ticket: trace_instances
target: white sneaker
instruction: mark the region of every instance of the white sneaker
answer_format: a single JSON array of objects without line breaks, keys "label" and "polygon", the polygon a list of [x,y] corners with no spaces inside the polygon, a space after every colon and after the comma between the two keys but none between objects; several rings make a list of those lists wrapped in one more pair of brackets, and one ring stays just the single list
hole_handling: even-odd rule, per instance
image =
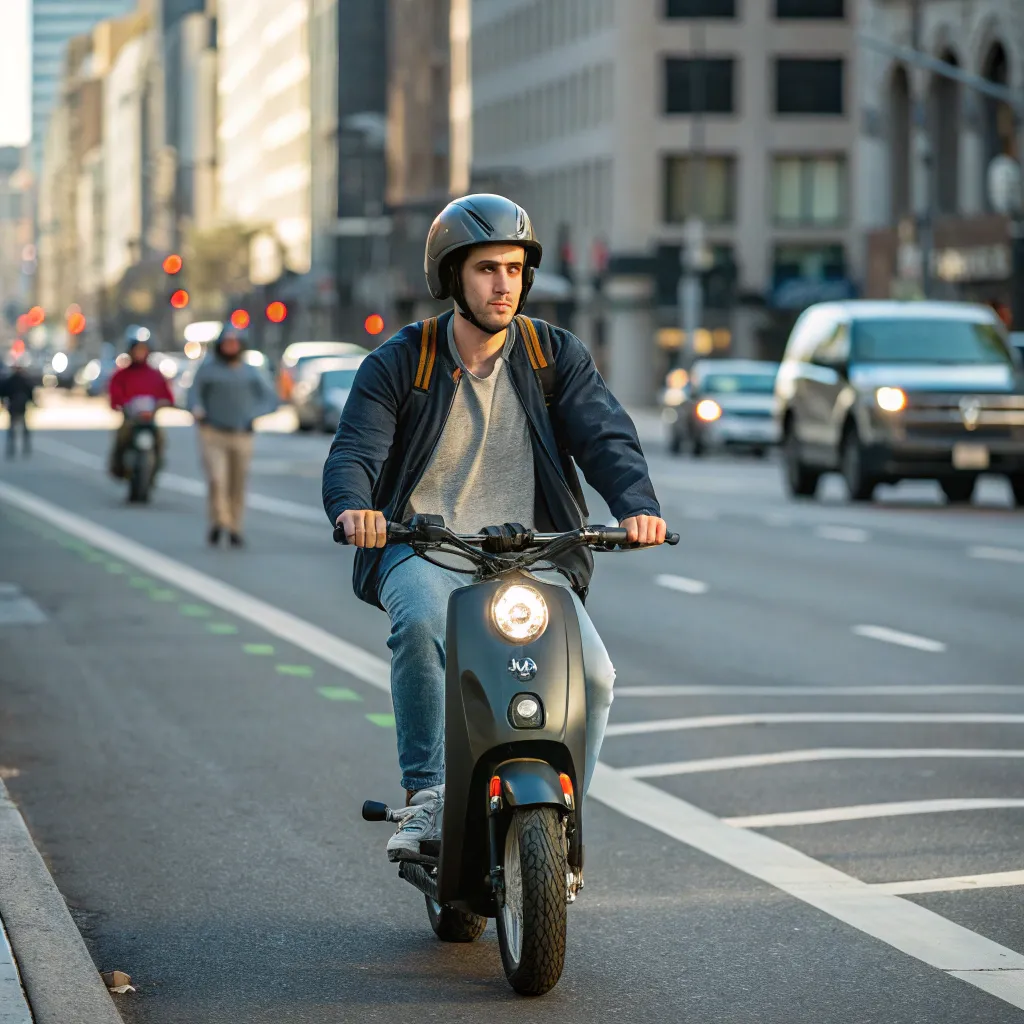
[{"label": "white sneaker", "polygon": [[387,843],[387,856],[390,861],[418,861],[429,855],[421,851],[421,843],[428,842],[440,843],[444,802],[444,785],[435,788],[418,791],[412,798],[398,829]]}]

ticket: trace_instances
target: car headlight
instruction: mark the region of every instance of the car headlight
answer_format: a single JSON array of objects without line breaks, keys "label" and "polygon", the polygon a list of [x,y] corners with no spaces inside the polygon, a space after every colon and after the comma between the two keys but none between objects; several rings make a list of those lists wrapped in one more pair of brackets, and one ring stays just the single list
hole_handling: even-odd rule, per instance
[{"label": "car headlight", "polygon": [[718,420],[722,415],[722,410],[719,404],[713,400],[709,399],[704,399],[697,404],[696,409],[696,414],[699,419],[705,422],[712,422]]},{"label": "car headlight", "polygon": [[877,389],[875,397],[878,405],[884,411],[893,413],[902,411],[907,405],[907,397],[905,393],[902,389],[893,387],[882,387]]},{"label": "car headlight", "polygon": [[514,643],[527,643],[539,637],[548,626],[548,607],[541,593],[533,587],[516,584],[507,587],[499,592],[494,601],[492,608],[492,619],[499,632],[508,640]]}]

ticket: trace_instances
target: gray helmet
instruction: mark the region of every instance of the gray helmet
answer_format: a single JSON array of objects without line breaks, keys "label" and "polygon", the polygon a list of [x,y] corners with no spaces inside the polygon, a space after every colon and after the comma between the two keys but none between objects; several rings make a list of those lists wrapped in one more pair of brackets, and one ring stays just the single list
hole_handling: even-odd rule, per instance
[{"label": "gray helmet", "polygon": [[431,295],[438,300],[454,298],[462,315],[479,327],[466,308],[459,273],[461,262],[456,256],[475,245],[505,242],[513,243],[524,248],[526,255],[522,293],[516,313],[522,309],[534,280],[535,271],[542,259],[542,247],[535,237],[531,221],[525,210],[507,198],[492,194],[474,194],[455,200],[447,205],[435,219],[428,234],[425,250],[424,271]]}]

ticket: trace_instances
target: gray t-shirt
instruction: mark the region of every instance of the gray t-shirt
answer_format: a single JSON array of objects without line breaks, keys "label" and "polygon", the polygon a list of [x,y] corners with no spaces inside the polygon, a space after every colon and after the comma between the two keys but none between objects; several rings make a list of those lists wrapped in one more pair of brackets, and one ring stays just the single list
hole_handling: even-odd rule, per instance
[{"label": "gray t-shirt", "polygon": [[517,338],[514,325],[509,325],[506,343],[489,376],[478,378],[468,371],[454,342],[454,316],[448,324],[448,344],[453,357],[462,372],[448,418],[425,472],[409,500],[405,518],[414,513],[442,515],[448,528],[457,533],[474,534],[482,527],[516,521],[531,530],[534,526],[535,481],[532,443],[526,413],[509,376],[507,359]]}]

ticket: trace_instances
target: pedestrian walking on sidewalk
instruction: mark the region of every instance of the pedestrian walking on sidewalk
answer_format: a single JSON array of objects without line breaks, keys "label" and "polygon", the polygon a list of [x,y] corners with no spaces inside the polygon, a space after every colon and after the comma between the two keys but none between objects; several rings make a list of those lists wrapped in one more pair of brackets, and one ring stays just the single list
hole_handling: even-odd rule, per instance
[{"label": "pedestrian walking on sidewalk", "polygon": [[20,431],[22,456],[27,457],[31,452],[31,442],[26,416],[27,405],[34,404],[34,388],[22,365],[16,363],[8,377],[0,381],[0,397],[9,414],[9,423],[6,440],[6,458],[11,459],[15,458],[17,445],[17,435]]},{"label": "pedestrian walking on sidewalk", "polygon": [[221,332],[212,355],[208,356],[197,372],[189,393],[188,406],[199,428],[200,444],[208,488],[208,542],[215,547],[225,534],[233,547],[243,547],[243,524],[247,478],[252,453],[254,420],[277,409],[278,400],[272,384],[258,368],[244,361],[245,333],[228,325]]}]

